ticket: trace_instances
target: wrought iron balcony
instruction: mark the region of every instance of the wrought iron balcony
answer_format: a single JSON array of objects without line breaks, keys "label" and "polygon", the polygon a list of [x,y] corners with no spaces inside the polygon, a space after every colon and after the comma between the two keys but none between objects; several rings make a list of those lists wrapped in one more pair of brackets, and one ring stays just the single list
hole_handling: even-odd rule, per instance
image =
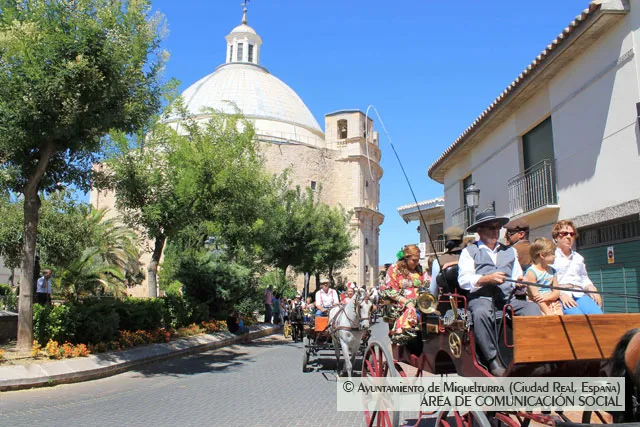
[{"label": "wrought iron balcony", "polygon": [[433,247],[429,241],[423,242],[418,243],[417,245],[421,250],[425,256],[425,257],[436,253],[441,254],[444,252],[445,246],[444,248],[445,243],[443,239],[438,239],[433,241]]},{"label": "wrought iron balcony", "polygon": [[546,206],[557,205],[556,179],[552,160],[545,159],[519,174],[509,180],[508,184],[509,204],[510,216],[520,215]]},{"label": "wrought iron balcony", "polygon": [[464,230],[472,223],[472,210],[469,206],[464,206],[452,212],[452,225],[460,228]]}]

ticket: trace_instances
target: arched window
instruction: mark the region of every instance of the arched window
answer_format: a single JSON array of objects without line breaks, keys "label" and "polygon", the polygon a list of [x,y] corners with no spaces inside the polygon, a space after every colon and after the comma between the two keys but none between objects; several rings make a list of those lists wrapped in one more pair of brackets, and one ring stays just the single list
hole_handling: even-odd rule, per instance
[{"label": "arched window", "polygon": [[347,120],[341,119],[343,120],[338,120],[337,124],[338,130],[338,135],[339,139],[346,139],[347,137],[348,131]]},{"label": "arched window", "polygon": [[245,59],[243,57],[244,55],[244,51],[243,53],[244,48],[244,44],[243,43],[239,43],[238,45],[237,52],[237,62],[241,62]]}]

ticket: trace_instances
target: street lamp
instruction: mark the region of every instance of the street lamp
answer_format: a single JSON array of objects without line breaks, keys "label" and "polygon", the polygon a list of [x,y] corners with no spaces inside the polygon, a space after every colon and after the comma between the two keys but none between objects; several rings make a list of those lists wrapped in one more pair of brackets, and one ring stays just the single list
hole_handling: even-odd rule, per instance
[{"label": "street lamp", "polygon": [[475,219],[475,210],[479,205],[479,197],[480,191],[475,185],[475,183],[471,183],[464,191],[464,193],[466,204],[470,209],[471,213],[469,222],[469,226]]}]

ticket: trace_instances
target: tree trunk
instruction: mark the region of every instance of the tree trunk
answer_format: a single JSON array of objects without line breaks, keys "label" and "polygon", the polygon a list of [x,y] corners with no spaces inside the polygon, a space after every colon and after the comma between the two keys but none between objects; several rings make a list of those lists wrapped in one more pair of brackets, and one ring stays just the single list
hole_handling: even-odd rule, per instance
[{"label": "tree trunk", "polygon": [[20,353],[27,353],[31,350],[33,341],[33,294],[35,286],[34,269],[39,212],[41,201],[38,195],[38,189],[51,157],[55,150],[54,144],[50,142],[42,151],[35,171],[24,188],[24,222],[19,303],[19,312],[17,342],[16,350]]},{"label": "tree trunk", "polygon": [[319,273],[315,273],[315,292],[317,292],[320,288],[320,275]]},{"label": "tree trunk", "polygon": [[23,353],[29,352],[32,346],[33,338],[33,310],[34,268],[37,232],[37,228],[39,216],[40,199],[36,192],[35,194],[25,194],[24,209],[24,226],[20,284],[18,334],[17,348],[18,352]]},{"label": "tree trunk", "polygon": [[163,235],[155,239],[154,249],[151,261],[148,266],[148,275],[147,279],[148,285],[148,296],[154,298],[158,296],[157,289],[157,273],[160,260],[166,239],[166,236]]},{"label": "tree trunk", "polygon": [[329,279],[332,286],[335,286],[335,282],[333,276],[333,267],[330,266],[328,272]]}]

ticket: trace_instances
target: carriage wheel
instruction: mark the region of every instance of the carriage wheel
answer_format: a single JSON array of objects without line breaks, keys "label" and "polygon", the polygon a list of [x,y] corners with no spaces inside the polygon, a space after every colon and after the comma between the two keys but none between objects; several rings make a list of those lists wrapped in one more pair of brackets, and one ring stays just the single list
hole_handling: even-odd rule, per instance
[{"label": "carriage wheel", "polygon": [[308,366],[309,358],[309,352],[306,348],[303,353],[303,362],[302,369],[303,373],[309,372]]},{"label": "carriage wheel", "polygon": [[475,426],[484,427],[491,427],[492,425],[484,412],[471,411],[463,414],[457,411],[449,411],[445,410],[443,411],[439,411],[436,418],[435,427],[471,427]]},{"label": "carriage wheel", "polygon": [[598,411],[584,411],[582,415],[582,424],[608,424],[612,422],[612,419],[607,420],[602,412]]},{"label": "carriage wheel", "polygon": [[[362,377],[398,377],[399,375],[394,365],[393,360],[388,349],[379,343],[375,341],[370,343],[364,355],[362,370]],[[364,410],[366,423],[368,426],[385,427],[398,427],[401,413],[396,411],[390,410],[390,403],[385,409],[387,410],[373,411]]]},{"label": "carriage wheel", "polygon": [[489,416],[488,419],[492,426],[497,427],[520,427],[521,423],[519,419],[515,419],[508,414],[500,412],[496,412]]}]

